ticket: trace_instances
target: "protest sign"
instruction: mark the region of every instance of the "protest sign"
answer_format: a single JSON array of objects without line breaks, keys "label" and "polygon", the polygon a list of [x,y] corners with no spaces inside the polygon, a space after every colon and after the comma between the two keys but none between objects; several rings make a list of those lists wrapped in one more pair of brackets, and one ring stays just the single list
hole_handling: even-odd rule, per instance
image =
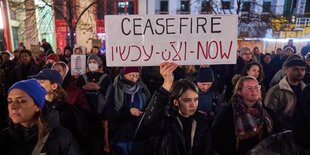
[{"label": "protest sign", "polygon": [[86,56],[84,55],[71,55],[71,75],[81,75],[85,73],[86,69]]},{"label": "protest sign", "polygon": [[101,48],[101,40],[99,39],[92,39],[92,47],[96,46],[100,48]]},{"label": "protest sign", "polygon": [[236,62],[238,19],[238,15],[148,15],[132,15],[128,16],[108,15],[105,22],[106,32],[106,60],[108,66],[154,66],[166,61],[175,62],[180,65],[217,64],[235,64]]},{"label": "protest sign", "polygon": [[32,44],[30,46],[30,51],[31,51],[33,56],[39,56],[40,54],[40,45],[36,45]]}]

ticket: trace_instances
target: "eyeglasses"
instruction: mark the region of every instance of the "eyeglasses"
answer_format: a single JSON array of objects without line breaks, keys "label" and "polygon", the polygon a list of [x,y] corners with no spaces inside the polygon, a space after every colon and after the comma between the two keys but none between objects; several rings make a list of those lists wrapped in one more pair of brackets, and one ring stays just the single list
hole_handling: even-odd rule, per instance
[{"label": "eyeglasses", "polygon": [[139,74],[129,74],[128,76],[131,78],[139,78]]},{"label": "eyeglasses", "polygon": [[258,86],[250,87],[244,87],[241,89],[246,89],[248,91],[253,91],[253,90],[257,91],[261,89],[261,85],[256,85]]},{"label": "eyeglasses", "polygon": [[244,53],[241,55],[252,55],[252,53]]}]

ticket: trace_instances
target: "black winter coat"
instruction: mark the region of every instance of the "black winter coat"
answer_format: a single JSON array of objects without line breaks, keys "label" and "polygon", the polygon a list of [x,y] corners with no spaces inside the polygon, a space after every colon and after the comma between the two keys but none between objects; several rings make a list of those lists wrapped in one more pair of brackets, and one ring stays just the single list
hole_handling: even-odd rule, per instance
[{"label": "black winter coat", "polygon": [[83,116],[81,112],[75,107],[63,101],[59,102],[55,101],[51,102],[46,102],[45,106],[43,110],[44,117],[49,126],[49,127],[54,128],[61,126],[69,130],[73,135],[75,139],[78,143],[80,147],[83,151],[89,151],[89,150],[91,146],[90,141],[91,135],[92,135],[88,124],[86,120]]},{"label": "black winter coat", "polygon": [[173,107],[167,106],[169,99],[170,93],[161,88],[155,92],[146,110],[145,114],[144,119],[138,133],[137,138],[141,138],[148,139],[145,150],[145,154],[152,155],[150,154],[159,155],[161,154],[166,155],[185,155],[208,154],[213,154],[211,138],[210,132],[207,123],[202,114],[197,112],[192,116],[193,120],[191,131],[191,140],[193,143],[187,141],[185,135],[183,131],[183,126],[176,111],[171,108]]},{"label": "black winter coat", "polygon": [[[96,117],[101,120],[104,119],[102,113],[100,114],[98,114],[98,110],[99,106],[98,101],[98,93],[100,93],[104,96],[106,96],[106,93],[108,89],[112,82],[111,78],[109,75],[104,78],[100,84],[100,88],[98,91],[94,90],[85,90],[82,88],[86,83],[83,77],[83,75],[81,75],[78,80],[77,82],[77,86],[81,88],[84,91],[85,97],[89,106],[91,109],[92,114],[97,114]],[[87,78],[88,82],[92,82],[97,83],[102,75],[106,74],[105,73],[95,72],[88,72],[84,74],[88,77]]]},{"label": "black winter coat", "polygon": [[[0,132],[0,146],[1,154],[12,155],[30,155],[34,148],[37,142],[38,137],[37,136],[37,127],[27,128],[23,128],[22,126],[13,124],[8,127]],[[78,145],[74,139],[69,131],[63,128],[59,127],[53,129],[50,134],[44,146],[41,151],[41,153],[46,153],[46,155],[82,155]]]},{"label": "black winter coat", "polygon": [[[245,154],[256,145],[260,142],[258,136],[251,137],[247,139],[239,141],[239,148],[237,151],[236,147],[236,137],[235,132],[234,117],[233,113],[232,104],[230,103],[226,106],[222,107],[222,108],[215,118],[215,119],[212,124],[211,130],[213,143],[216,151],[219,155],[233,155],[235,154],[240,155]],[[269,136],[267,133],[266,125],[264,125],[262,131],[263,129],[263,133],[262,137],[266,137]],[[278,126],[274,121],[273,132],[275,132],[278,130]],[[268,109],[266,109],[272,120],[275,120],[273,115]]]},{"label": "black winter coat", "polygon": [[32,62],[30,64],[26,66],[22,64],[16,66],[12,71],[10,77],[11,75],[10,82],[11,85],[18,81],[27,79],[29,77],[27,76],[36,75],[38,72],[39,74],[40,69],[39,67]]}]

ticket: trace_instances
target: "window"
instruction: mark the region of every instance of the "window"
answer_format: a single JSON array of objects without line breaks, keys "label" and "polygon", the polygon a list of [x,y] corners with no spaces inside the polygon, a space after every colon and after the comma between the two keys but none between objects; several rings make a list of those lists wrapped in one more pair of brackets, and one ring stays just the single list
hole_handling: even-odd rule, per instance
[{"label": "window", "polygon": [[65,3],[66,7],[66,17],[70,19],[71,17],[73,20],[75,13],[75,8],[73,4],[73,1],[71,0],[70,1],[66,1],[66,5]]},{"label": "window", "polygon": [[160,14],[168,14],[168,1],[161,1],[160,4]]},{"label": "window", "polygon": [[9,2],[10,18],[13,20],[16,20],[16,10],[17,8],[13,6],[14,4]]},{"label": "window", "polygon": [[243,2],[241,11],[244,12],[250,12],[251,4],[251,2]]},{"label": "window", "polygon": [[107,14],[109,15],[113,15],[115,13],[114,4],[114,0],[107,0]]},{"label": "window", "polygon": [[201,3],[201,14],[211,14],[212,12],[212,5],[211,7],[210,2],[204,1]]},{"label": "window", "polygon": [[55,0],[54,7],[55,7],[54,11],[55,9],[55,18],[58,19],[63,19],[64,13],[64,9],[63,4],[64,6],[63,0]]},{"label": "window", "polygon": [[310,0],[307,0],[306,2],[305,13],[310,13]]},{"label": "window", "polygon": [[18,27],[12,27],[12,32],[13,40],[14,48],[17,49],[18,47],[19,40],[18,35]]},{"label": "window", "polygon": [[104,18],[104,0],[98,0],[96,5],[97,11],[97,19],[99,20],[103,20]]},{"label": "window", "polygon": [[117,9],[118,15],[125,15],[125,11],[126,3],[124,1],[121,1],[117,2]]},{"label": "window", "polygon": [[270,12],[271,2],[263,2],[263,11],[261,12]]},{"label": "window", "polygon": [[189,10],[189,1],[181,1],[181,12],[187,12],[188,14]]},{"label": "window", "polygon": [[129,1],[127,7],[127,14],[135,14],[135,12],[134,9],[135,11],[134,6],[134,1],[129,2],[131,1]]},{"label": "window", "polygon": [[231,2],[229,1],[222,1],[222,9],[230,9],[231,8],[230,4],[231,6]]}]

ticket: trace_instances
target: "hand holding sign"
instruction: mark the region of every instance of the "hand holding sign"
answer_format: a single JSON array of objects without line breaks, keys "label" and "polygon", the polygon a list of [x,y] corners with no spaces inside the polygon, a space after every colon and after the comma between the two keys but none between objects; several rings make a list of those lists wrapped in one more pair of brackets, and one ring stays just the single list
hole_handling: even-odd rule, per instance
[{"label": "hand holding sign", "polygon": [[170,89],[173,83],[174,78],[172,74],[173,71],[177,68],[177,64],[173,62],[165,62],[161,64],[160,65],[160,73],[164,79],[164,83],[163,83],[162,87],[168,91],[170,91]]}]

